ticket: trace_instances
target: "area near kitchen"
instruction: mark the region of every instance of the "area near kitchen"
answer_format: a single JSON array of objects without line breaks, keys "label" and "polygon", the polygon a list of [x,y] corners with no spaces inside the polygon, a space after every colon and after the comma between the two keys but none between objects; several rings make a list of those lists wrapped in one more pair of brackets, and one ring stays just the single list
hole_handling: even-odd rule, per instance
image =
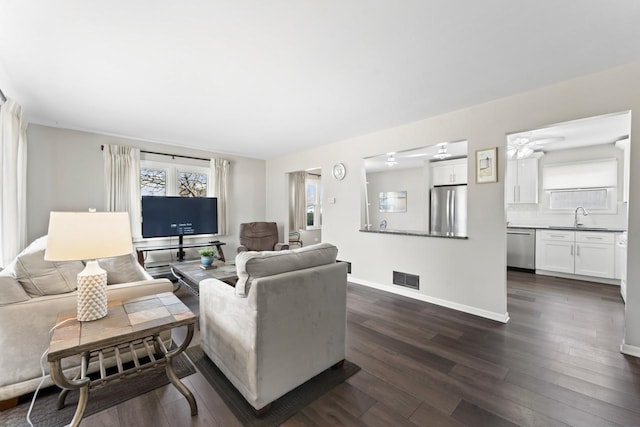
[{"label": "area near kitchen", "polygon": [[505,184],[507,229],[507,267],[544,275],[578,279],[620,286],[622,298],[626,299],[626,249],[629,189],[630,112],[622,112],[568,122],[523,132],[507,135],[507,164]]}]

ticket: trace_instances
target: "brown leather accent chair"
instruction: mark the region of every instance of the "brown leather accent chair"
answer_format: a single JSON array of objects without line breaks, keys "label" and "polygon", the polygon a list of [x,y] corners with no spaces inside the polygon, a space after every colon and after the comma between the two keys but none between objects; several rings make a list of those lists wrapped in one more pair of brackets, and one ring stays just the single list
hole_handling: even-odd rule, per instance
[{"label": "brown leather accent chair", "polygon": [[276,251],[288,249],[290,245],[278,242],[278,231],[276,222],[253,222],[249,223],[240,223],[240,245],[238,248],[238,253],[246,251]]}]

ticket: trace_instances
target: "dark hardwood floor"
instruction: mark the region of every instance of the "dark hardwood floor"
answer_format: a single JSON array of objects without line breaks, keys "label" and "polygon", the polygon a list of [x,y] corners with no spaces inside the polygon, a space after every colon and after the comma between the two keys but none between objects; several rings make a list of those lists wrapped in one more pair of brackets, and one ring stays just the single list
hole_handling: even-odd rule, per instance
[{"label": "dark hardwood floor", "polygon": [[[508,309],[512,320],[506,325],[440,307],[356,285],[348,285],[348,358],[362,367],[361,371],[286,422],[284,426],[515,426],[640,426],[640,361],[618,353],[623,333],[624,307],[617,287],[541,276],[518,272],[508,272]],[[186,402],[173,388],[167,386],[90,417],[82,423],[87,426],[236,426],[240,424],[200,374],[195,374],[184,380],[195,393],[200,409],[199,416],[190,419]],[[197,300],[182,291],[178,292],[190,306],[197,306]]]}]

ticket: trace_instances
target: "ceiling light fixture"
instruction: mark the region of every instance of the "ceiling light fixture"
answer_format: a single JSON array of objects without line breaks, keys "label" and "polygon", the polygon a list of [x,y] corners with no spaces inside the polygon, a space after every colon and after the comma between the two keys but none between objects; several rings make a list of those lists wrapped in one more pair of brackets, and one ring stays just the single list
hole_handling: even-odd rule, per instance
[{"label": "ceiling light fixture", "polygon": [[389,152],[391,153],[387,153],[387,159],[385,163],[387,166],[391,167],[397,164],[398,164],[394,156],[395,152]]},{"label": "ceiling light fixture", "polygon": [[440,160],[445,159],[451,157],[451,154],[447,152],[447,148],[446,147],[447,143],[438,143],[440,144],[436,144],[440,147],[438,151],[433,157]]}]

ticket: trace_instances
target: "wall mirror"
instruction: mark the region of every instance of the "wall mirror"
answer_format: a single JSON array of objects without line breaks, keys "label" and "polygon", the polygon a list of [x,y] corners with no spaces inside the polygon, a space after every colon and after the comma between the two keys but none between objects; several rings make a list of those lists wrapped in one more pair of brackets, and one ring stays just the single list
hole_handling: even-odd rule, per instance
[{"label": "wall mirror", "polygon": [[[371,231],[423,235],[440,234],[432,231],[431,219],[431,188],[443,185],[441,174],[446,176],[447,184],[458,185],[466,188],[467,141],[443,143],[403,151],[389,152],[369,157],[363,159],[361,231]],[[464,230],[466,234],[466,203],[465,206]]]}]

